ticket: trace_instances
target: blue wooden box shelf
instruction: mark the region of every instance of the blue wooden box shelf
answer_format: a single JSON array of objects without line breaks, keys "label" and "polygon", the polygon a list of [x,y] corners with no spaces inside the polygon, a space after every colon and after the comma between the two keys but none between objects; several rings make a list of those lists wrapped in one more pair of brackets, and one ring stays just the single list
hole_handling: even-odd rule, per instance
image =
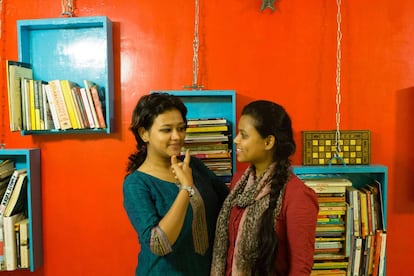
[{"label": "blue wooden box shelf", "polygon": [[[236,92],[233,90],[160,90],[151,92],[164,92],[178,96],[183,100],[188,110],[187,119],[206,118],[225,118],[231,123],[231,139],[235,139],[236,131]],[[236,167],[236,154],[234,150],[232,152],[232,169],[234,174]],[[234,144],[231,140],[230,145]]]},{"label": "blue wooden box shelf", "polygon": [[[387,210],[388,178],[388,167],[381,165],[354,165],[350,166],[334,165],[324,166],[293,166],[293,171],[299,178],[312,176],[318,178],[322,178],[332,176],[343,176],[351,180],[353,186],[359,188],[373,181],[378,181],[381,185],[382,192],[383,216],[383,229],[386,233],[387,225]],[[386,259],[386,252],[385,257]]]},{"label": "blue wooden box shelf", "polygon": [[0,159],[14,159],[16,169],[26,168],[28,175],[27,190],[29,229],[30,264],[30,271],[32,272],[43,265],[43,245],[42,222],[42,208],[40,172],[40,149],[35,148],[31,149],[0,149]]},{"label": "blue wooden box shelf", "polygon": [[32,65],[34,79],[48,81],[56,79],[68,79],[83,87],[83,79],[92,81],[99,85],[105,91],[105,111],[107,128],[101,129],[52,130],[30,131],[22,131],[22,135],[31,134],[80,133],[112,133],[114,121],[113,110],[113,92],[114,88],[113,67],[112,22],[106,16],[98,16],[94,17],[81,17],[21,20],[17,20],[18,49],[19,61],[26,62]]}]

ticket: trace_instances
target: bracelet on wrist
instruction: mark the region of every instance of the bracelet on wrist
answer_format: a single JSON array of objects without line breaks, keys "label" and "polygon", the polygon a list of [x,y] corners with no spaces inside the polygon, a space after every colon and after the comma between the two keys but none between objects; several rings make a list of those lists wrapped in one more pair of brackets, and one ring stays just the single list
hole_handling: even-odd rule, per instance
[{"label": "bracelet on wrist", "polygon": [[190,198],[191,197],[194,195],[195,191],[193,187],[189,186],[183,186],[179,184],[177,184],[177,188],[178,187],[180,191],[183,190],[187,191]]}]

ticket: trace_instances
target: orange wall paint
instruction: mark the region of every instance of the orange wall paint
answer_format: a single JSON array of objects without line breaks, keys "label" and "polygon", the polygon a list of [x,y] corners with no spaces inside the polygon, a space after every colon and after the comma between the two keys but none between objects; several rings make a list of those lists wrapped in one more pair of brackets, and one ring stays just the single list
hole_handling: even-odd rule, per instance
[{"label": "orange wall paint", "polygon": [[[75,0],[76,16],[107,15],[114,23],[114,48],[116,133],[109,135],[22,136],[8,131],[7,100],[4,66],[1,66],[1,112],[0,139],[6,141],[6,148],[41,147],[42,171],[44,250],[45,266],[30,275],[60,276],[87,275],[133,275],[138,247],[137,238],[122,207],[122,182],[128,155],[134,148],[134,142],[128,130],[131,112],[137,99],[152,90],[163,89],[181,89],[192,82],[192,44],[194,25],[194,1],[153,1]],[[259,11],[261,0],[245,0],[213,1],[200,1],[200,82],[207,89],[235,89],[238,94],[238,113],[244,104],[254,99],[263,98],[277,101],[286,107],[293,119],[298,148],[293,162],[301,164],[300,131],[305,130],[330,130],[335,128],[336,11],[336,1],[320,0],[309,1],[295,0],[280,0],[276,2],[276,11]],[[414,231],[414,190],[410,176],[413,172],[414,156],[410,138],[414,135],[414,123],[409,123],[414,105],[414,25],[412,19],[414,12],[414,2],[410,0],[390,1],[385,0],[371,1],[342,1],[341,129],[370,129],[372,134],[372,163],[389,166],[387,275],[410,275],[414,241],[405,235]],[[61,1],[2,0],[1,61],[17,58],[16,20],[59,17]],[[18,272],[12,275],[25,275],[29,272]]]}]

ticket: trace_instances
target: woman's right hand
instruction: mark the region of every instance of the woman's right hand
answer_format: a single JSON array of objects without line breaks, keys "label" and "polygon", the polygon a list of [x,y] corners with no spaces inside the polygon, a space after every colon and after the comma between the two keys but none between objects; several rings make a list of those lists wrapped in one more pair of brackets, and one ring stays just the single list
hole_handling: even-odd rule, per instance
[{"label": "woman's right hand", "polygon": [[173,173],[181,186],[188,186],[192,187],[194,186],[192,174],[192,170],[190,166],[190,151],[187,149],[185,153],[185,157],[183,161],[178,160],[176,155],[175,157],[175,155],[171,157],[171,168]]}]

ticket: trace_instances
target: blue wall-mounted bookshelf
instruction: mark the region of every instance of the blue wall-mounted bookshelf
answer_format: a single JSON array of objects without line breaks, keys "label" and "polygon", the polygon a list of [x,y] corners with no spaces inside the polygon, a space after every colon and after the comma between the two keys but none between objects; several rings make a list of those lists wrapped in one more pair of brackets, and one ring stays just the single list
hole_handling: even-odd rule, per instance
[{"label": "blue wall-mounted bookshelf", "polygon": [[81,17],[23,20],[17,20],[18,45],[19,61],[32,64],[34,79],[48,81],[56,79],[67,79],[75,82],[83,88],[83,79],[92,81],[103,88],[105,96],[105,116],[107,128],[103,129],[46,130],[28,131],[22,131],[22,135],[33,134],[99,133],[111,133],[114,127],[113,102],[114,79],[113,74],[113,58],[112,23],[106,16],[98,16],[94,17]]},{"label": "blue wall-mounted bookshelf", "polygon": [[30,271],[32,272],[43,265],[43,244],[42,221],[42,207],[40,165],[40,149],[0,149],[0,159],[10,159],[14,160],[16,169],[26,168],[28,173],[27,192],[27,199],[29,226],[30,266]]}]

